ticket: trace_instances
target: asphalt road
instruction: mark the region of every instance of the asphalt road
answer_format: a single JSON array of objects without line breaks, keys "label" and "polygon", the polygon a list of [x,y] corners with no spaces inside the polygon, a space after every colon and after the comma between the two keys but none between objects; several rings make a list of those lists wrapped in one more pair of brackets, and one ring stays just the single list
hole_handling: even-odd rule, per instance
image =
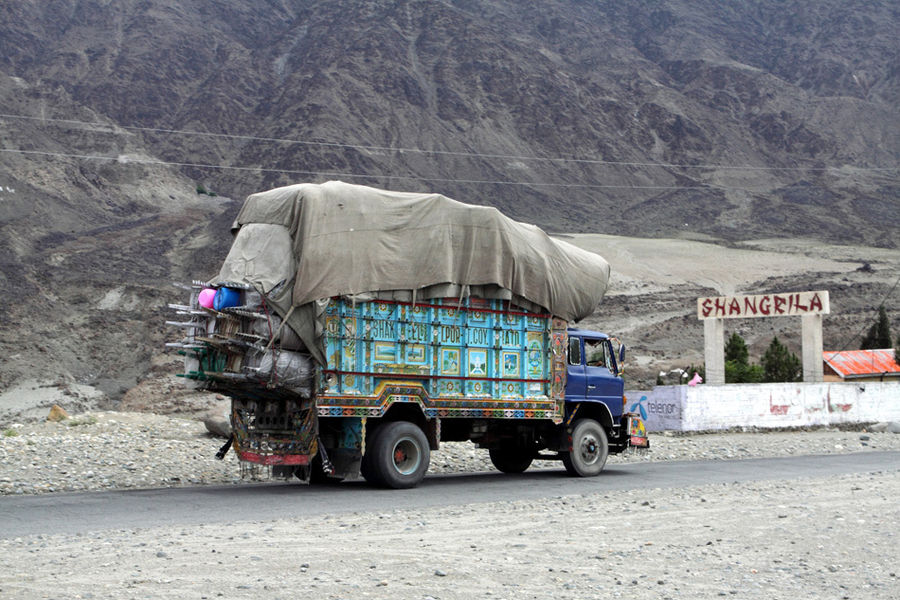
[{"label": "asphalt road", "polygon": [[652,462],[609,465],[599,477],[583,479],[566,477],[564,470],[539,470],[518,475],[506,475],[494,472],[427,477],[418,488],[400,491],[373,489],[361,481],[321,487],[292,483],[247,484],[232,486],[207,486],[66,494],[0,497],[0,538],[12,538],[38,534],[75,533],[115,529],[260,521],[296,517],[313,517],[317,515],[395,510],[600,493],[626,489],[673,488],[708,484],[811,477],[824,477],[851,473],[900,470],[900,452],[867,452],[851,454],[717,461]]}]

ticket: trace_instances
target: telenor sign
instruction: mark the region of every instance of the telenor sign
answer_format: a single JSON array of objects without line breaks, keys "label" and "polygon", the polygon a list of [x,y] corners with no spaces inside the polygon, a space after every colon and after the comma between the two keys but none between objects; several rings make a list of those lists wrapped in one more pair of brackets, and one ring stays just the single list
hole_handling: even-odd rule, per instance
[{"label": "telenor sign", "polygon": [[828,291],[811,291],[807,292],[784,293],[742,296],[731,296],[698,298],[698,319],[719,318],[744,318],[825,314],[830,312]]}]

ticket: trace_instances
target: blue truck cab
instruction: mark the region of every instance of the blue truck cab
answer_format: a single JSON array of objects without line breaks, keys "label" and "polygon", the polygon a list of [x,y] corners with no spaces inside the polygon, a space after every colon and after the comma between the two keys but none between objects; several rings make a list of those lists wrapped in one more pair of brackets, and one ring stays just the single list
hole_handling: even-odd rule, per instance
[{"label": "blue truck cab", "polygon": [[617,358],[613,345],[613,340],[607,334],[585,330],[569,328],[568,336],[566,402],[569,406],[582,402],[602,403],[609,411],[609,418],[620,418],[622,413],[622,401],[624,390],[624,382],[622,378],[622,362],[624,358],[624,346],[620,344]]},{"label": "blue truck cab", "polygon": [[588,330],[569,328],[566,355],[565,419],[572,453],[579,453],[580,460],[571,466],[563,455],[567,469],[578,474],[593,474],[579,472],[579,466],[587,465],[591,468],[601,469],[606,460],[607,452],[618,453],[630,446],[647,447],[646,432],[642,421],[635,416],[624,413],[625,398],[623,374],[625,347],[606,334]]}]

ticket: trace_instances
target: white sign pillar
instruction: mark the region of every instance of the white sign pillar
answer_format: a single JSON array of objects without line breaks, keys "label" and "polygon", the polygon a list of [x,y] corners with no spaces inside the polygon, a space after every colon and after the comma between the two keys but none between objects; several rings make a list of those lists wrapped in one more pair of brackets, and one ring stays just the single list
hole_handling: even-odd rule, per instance
[{"label": "white sign pillar", "polygon": [[718,318],[708,318],[704,320],[704,346],[706,383],[716,385],[725,384],[724,346],[725,342],[724,337],[724,319]]},{"label": "white sign pillar", "polygon": [[706,382],[710,384],[725,384],[724,353],[724,318],[754,318],[784,316],[800,316],[802,320],[802,353],[803,381],[809,383],[819,383],[823,381],[823,351],[822,316],[830,313],[829,291],[813,291],[809,292],[782,293],[744,296],[733,296],[697,298],[698,318],[704,321],[704,337],[706,372]]},{"label": "white sign pillar", "polygon": [[802,363],[803,383],[820,383],[824,382],[822,315],[815,314],[801,316],[802,328]]}]

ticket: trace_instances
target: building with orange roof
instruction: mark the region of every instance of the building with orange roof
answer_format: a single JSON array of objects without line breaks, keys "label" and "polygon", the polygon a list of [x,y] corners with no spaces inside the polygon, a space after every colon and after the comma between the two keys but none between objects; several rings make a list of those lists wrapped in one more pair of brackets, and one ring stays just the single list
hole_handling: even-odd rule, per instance
[{"label": "building with orange roof", "polygon": [[823,351],[824,367],[824,382],[859,381],[900,381],[900,364],[896,363],[894,349],[875,349],[871,350],[835,351]]}]

